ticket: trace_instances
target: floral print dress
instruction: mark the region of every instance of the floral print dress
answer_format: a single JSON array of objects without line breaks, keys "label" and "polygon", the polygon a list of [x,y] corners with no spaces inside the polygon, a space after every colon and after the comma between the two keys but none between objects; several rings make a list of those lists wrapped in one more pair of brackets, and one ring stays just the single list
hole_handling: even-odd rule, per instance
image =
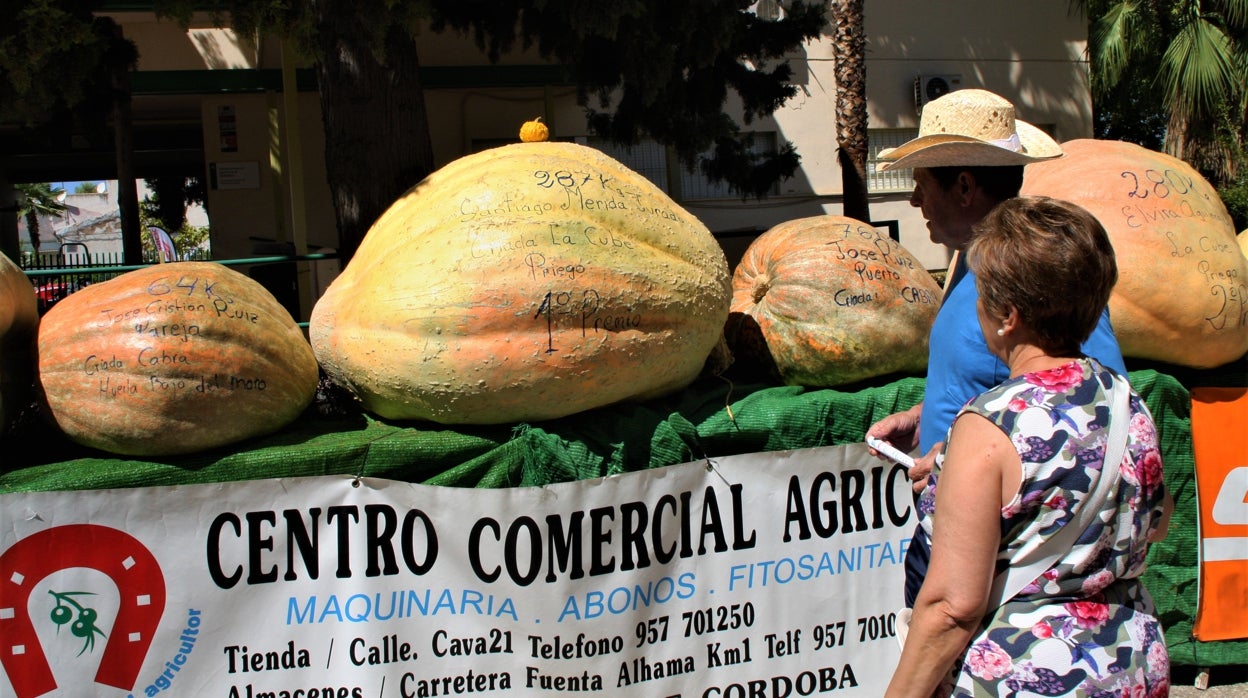
[{"label": "floral print dress", "polygon": [[[1027,696],[1148,697],[1169,695],[1169,664],[1165,641],[1149,595],[1138,579],[1144,570],[1149,536],[1162,521],[1164,486],[1157,434],[1151,415],[1138,395],[1131,393],[1127,453],[1120,466],[1117,490],[1108,496],[1101,515],[1058,562],[1007,603],[984,618],[979,631],[937,695],[972,696]],[[1088,497],[1101,470],[1107,440],[1109,405],[1104,387],[1125,379],[1089,357],[1052,369],[1015,377],[968,403],[962,411],[978,414],[998,425],[1011,439],[1021,457],[1023,473],[1018,493],[1001,512],[1001,539],[996,568],[1003,569],[1014,551],[1052,535],[1072,518],[1072,509]],[[933,510],[942,459],[938,461],[918,506],[927,514],[922,524],[930,535],[939,512]]]}]

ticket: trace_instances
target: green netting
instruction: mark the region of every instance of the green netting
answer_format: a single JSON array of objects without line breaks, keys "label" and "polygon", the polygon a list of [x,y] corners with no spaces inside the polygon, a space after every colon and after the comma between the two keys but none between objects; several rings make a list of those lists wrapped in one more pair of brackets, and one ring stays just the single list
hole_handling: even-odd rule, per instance
[{"label": "green netting", "polygon": [[471,487],[531,486],[585,479],[711,457],[856,442],[872,421],[916,403],[922,396],[923,380],[907,376],[855,391],[822,390],[758,385],[736,386],[724,380],[708,379],[665,399],[603,408],[544,423],[475,427],[444,427],[422,422],[388,422],[360,413],[330,419],[311,409],[300,420],[274,435],[214,451],[179,457],[116,457],[70,444],[36,422],[27,426],[35,433],[18,435],[23,442],[42,444],[38,453],[6,454],[0,478],[0,493],[9,492],[153,486],[333,474],[352,474],[444,486]]},{"label": "green netting", "polygon": [[[327,418],[313,409],[280,433],[217,451],[176,458],[115,458],[75,446],[33,422],[19,436],[24,452],[9,448],[0,467],[0,493],[171,485],[334,474],[352,474],[442,486],[495,488],[539,485],[585,479],[721,456],[859,442],[870,423],[921,400],[925,381],[916,377],[896,377],[843,390],[732,384],[722,379],[705,379],[666,399],[603,408],[544,423],[483,427],[443,427],[426,423],[388,422],[359,413]],[[1131,384],[1144,396],[1158,423],[1168,483],[1177,504],[1168,539],[1152,548],[1145,582],[1156,600],[1175,666],[1248,665],[1248,641],[1200,642],[1190,637],[1197,592],[1196,501],[1190,423],[1190,387],[1197,385],[1244,385],[1243,362],[1219,372],[1132,370]]]}]

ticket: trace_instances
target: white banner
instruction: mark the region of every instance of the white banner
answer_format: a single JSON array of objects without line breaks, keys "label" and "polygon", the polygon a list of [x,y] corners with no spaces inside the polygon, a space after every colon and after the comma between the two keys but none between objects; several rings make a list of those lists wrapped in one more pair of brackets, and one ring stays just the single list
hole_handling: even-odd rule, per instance
[{"label": "white banner", "polygon": [[234,698],[370,698],[475,695],[703,696],[709,698],[781,698],[829,693],[880,696],[898,657],[893,616],[902,600],[902,560],[916,519],[905,470],[870,457],[860,445],[745,455],[545,487],[498,489],[451,488],[339,476],[153,488],[20,494],[0,496],[0,696],[184,696]]}]

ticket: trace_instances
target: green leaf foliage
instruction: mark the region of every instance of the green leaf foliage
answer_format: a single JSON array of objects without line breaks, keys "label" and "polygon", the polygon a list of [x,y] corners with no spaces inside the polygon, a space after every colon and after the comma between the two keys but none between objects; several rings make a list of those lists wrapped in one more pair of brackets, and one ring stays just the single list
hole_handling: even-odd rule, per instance
[{"label": "green leaf foliage", "polygon": [[1197,168],[1216,185],[1234,180],[1244,159],[1245,139],[1248,134],[1248,0],[1081,0],[1077,3],[1086,7],[1090,23],[1089,42],[1097,137],[1126,140],[1179,156]]},{"label": "green leaf foliage", "polygon": [[65,193],[63,189],[54,188],[48,183],[21,183],[14,186],[19,195],[18,216],[26,222],[31,248],[37,250],[39,246],[39,216],[58,218],[63,216],[68,207],[58,198]]},{"label": "green leaf foliage", "polygon": [[[761,196],[797,169],[799,158],[790,143],[769,154],[752,152],[744,146],[744,127],[773,113],[797,92],[786,56],[808,39],[818,36],[825,24],[824,7],[794,2],[781,20],[763,20],[750,11],[751,1],[723,2],[719,0],[638,0],[608,3],[587,3],[564,0],[494,2],[490,0],[432,0],[434,30],[455,29],[470,35],[492,60],[517,47],[534,48],[544,57],[565,65],[578,86],[578,100],[587,110],[591,131],[620,145],[634,145],[643,134],[671,147],[687,167],[700,166],[712,179],[721,179],[743,194]],[[744,125],[727,116],[726,107],[733,94],[741,101]]]},{"label": "green leaf foliage", "polygon": [[98,0],[0,0],[0,15],[6,19],[0,23],[0,120],[32,129],[58,120],[61,124],[86,121],[106,108],[111,98],[109,71],[118,66],[130,67],[138,60],[134,44],[121,37],[112,18],[92,14],[103,4]]}]

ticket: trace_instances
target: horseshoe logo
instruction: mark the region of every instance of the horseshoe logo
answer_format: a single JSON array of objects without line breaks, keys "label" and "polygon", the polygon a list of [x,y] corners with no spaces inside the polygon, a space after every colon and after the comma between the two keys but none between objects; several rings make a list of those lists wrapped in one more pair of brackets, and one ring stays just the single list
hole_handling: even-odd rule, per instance
[{"label": "horseshoe logo", "polygon": [[[164,610],[166,598],[164,577],[154,556],[141,542],[123,531],[99,525],[79,524],[51,528],[26,537],[0,555],[0,661],[18,698],[35,698],[56,689],[56,683],[28,611],[30,595],[36,584],[54,572],[75,567],[92,568],[110,577],[119,592],[120,606],[95,676],[95,682],[124,690],[132,690]],[[73,633],[85,639],[84,649],[94,646],[96,634],[103,635],[94,625],[95,612],[74,602],[74,592],[53,594],[58,604],[51,614],[55,623],[69,622],[74,607],[79,610]]]}]

